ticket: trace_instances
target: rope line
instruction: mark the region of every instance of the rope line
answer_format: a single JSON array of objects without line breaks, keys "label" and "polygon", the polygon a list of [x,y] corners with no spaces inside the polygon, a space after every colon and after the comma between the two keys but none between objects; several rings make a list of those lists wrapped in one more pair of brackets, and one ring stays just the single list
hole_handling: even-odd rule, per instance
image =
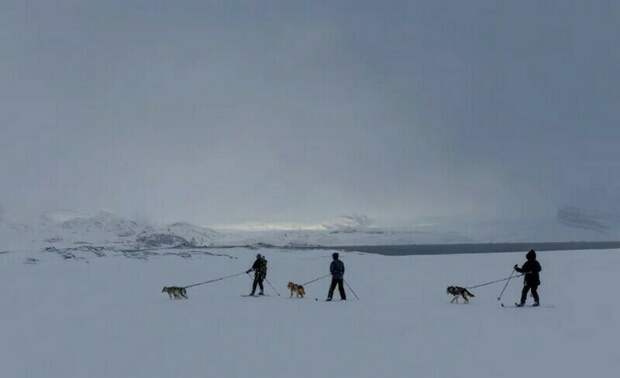
[{"label": "rope line", "polygon": [[523,276],[525,274],[520,274],[518,275],[512,275],[509,277],[504,278],[492,281],[487,282],[480,284],[472,286],[466,287],[468,289],[474,289],[476,288],[485,286],[500,282],[506,281],[511,279],[514,278]]},{"label": "rope line", "polygon": [[215,282],[242,275],[243,274],[245,274],[245,270],[244,272],[234,274],[222,277],[215,279],[210,280],[189,285],[184,287],[185,289],[206,284]]}]

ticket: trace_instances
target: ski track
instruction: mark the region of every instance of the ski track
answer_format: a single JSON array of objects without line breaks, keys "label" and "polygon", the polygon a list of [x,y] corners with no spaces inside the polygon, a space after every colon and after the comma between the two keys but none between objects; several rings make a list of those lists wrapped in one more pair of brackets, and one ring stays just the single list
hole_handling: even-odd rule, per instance
[{"label": "ski track", "polygon": [[[3,377],[82,377],[181,378],[200,377],[472,377],[487,378],[532,376],[541,377],[614,377],[620,367],[618,343],[620,306],[606,291],[616,281],[620,267],[619,251],[583,251],[539,254],[542,270],[541,304],[553,308],[501,309],[497,300],[502,284],[478,288],[470,304],[450,304],[444,289],[449,285],[467,286],[509,275],[512,265],[524,262],[524,253],[391,257],[353,253],[341,253],[347,269],[345,277],[362,299],[343,302],[324,303],[330,278],[308,285],[306,299],[289,298],[286,282],[306,282],[327,272],[330,250],[260,250],[269,260],[269,279],[283,295],[278,297],[267,284],[265,290],[272,295],[264,298],[239,298],[250,291],[251,279],[245,275],[188,289],[189,300],[170,300],[160,289],[167,285],[187,285],[243,271],[250,266],[257,250],[227,249],[234,259],[200,255],[187,260],[161,254],[142,261],[112,254],[86,262],[60,259],[57,255],[40,253],[36,264],[24,264],[24,256],[18,253],[0,254],[0,282],[10,289],[5,291],[0,326],[0,364]],[[514,279],[501,301],[512,304],[519,296],[522,279]]]}]

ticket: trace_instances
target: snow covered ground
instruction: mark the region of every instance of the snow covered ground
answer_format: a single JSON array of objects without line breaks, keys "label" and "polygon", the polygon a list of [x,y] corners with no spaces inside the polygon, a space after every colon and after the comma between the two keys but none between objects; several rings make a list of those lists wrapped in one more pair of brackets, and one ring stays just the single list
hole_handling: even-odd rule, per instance
[{"label": "snow covered ground", "polygon": [[[500,308],[496,299],[502,284],[475,289],[476,298],[467,305],[450,304],[444,288],[449,284],[470,285],[507,276],[513,264],[524,262],[524,253],[391,257],[354,253],[343,254],[347,279],[362,299],[358,301],[324,303],[328,280],[309,285],[307,299],[289,299],[284,285],[290,280],[302,283],[325,273],[330,261],[330,250],[260,250],[269,260],[269,278],[283,297],[245,298],[251,282],[245,275],[188,290],[189,300],[170,301],[161,291],[163,285],[185,285],[243,271],[250,265],[257,250],[239,248],[218,250],[221,255],[160,255],[142,259],[129,259],[114,254],[82,260],[61,258],[58,254],[37,253],[38,262],[30,263],[22,252],[0,253],[0,284],[5,288],[0,313],[0,369],[2,377],[134,377],[290,377],[493,377],[613,377],[620,368],[620,350],[618,346],[620,306],[615,291],[620,265],[620,251],[584,251],[539,253],[542,266],[541,308]],[[521,287],[521,280],[508,286],[504,302],[513,303]]]}]

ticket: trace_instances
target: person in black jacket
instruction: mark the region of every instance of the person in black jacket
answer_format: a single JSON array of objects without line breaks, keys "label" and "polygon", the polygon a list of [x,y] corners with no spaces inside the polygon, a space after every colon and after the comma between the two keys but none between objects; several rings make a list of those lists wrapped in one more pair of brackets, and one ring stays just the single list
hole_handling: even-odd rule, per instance
[{"label": "person in black jacket", "polygon": [[250,295],[254,297],[257,286],[259,286],[260,290],[259,295],[264,295],[264,289],[263,282],[266,277],[267,271],[267,261],[265,257],[260,254],[257,254],[256,259],[251,268],[245,272],[249,274],[253,270],[255,274]]},{"label": "person in black jacket", "polygon": [[332,276],[331,284],[329,290],[327,301],[331,301],[332,299],[335,288],[338,286],[341,299],[346,301],[346,294],[344,288],[344,278],[345,267],[343,262],[339,258],[339,253],[332,253],[333,260],[330,265],[330,272]]},{"label": "person in black jacket", "polygon": [[539,306],[539,297],[537,289],[540,284],[539,272],[542,270],[540,263],[536,259],[536,254],[534,250],[530,250],[526,255],[527,260],[520,269],[517,264],[514,266],[514,270],[524,274],[524,286],[523,288],[520,303],[516,305],[520,307],[525,304],[528,291],[531,291],[533,297],[535,302],[533,306]]}]

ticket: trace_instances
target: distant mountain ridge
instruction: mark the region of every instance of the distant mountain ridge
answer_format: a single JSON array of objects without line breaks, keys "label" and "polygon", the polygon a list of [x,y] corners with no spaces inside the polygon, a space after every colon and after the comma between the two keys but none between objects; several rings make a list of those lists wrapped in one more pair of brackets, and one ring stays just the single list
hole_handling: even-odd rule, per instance
[{"label": "distant mountain ridge", "polygon": [[127,249],[254,246],[297,247],[336,246],[480,243],[603,241],[620,240],[620,217],[609,214],[568,207],[559,210],[556,218],[537,220],[533,219],[505,221],[468,222],[464,220],[449,222],[436,221],[399,228],[384,228],[372,226],[372,221],[365,215],[342,216],[330,223],[325,223],[318,229],[277,230],[216,230],[183,222],[177,222],[165,225],[157,225],[144,221],[129,219],[104,210],[91,215],[78,214],[70,211],[46,213],[30,225],[10,222],[5,216],[0,224],[0,250],[40,250],[48,247],[61,248],[72,248],[78,246],[105,247]]},{"label": "distant mountain ridge", "polygon": [[183,222],[177,222],[169,225],[159,226],[144,222],[128,219],[106,211],[101,211],[91,215],[83,215],[69,212],[47,213],[42,215],[37,223],[30,225],[3,222],[0,226],[0,241],[12,245],[51,245],[64,247],[87,244],[98,245],[124,245],[140,247],[208,246],[214,242],[217,233],[213,230]]},{"label": "distant mountain ridge", "polygon": [[558,209],[557,218],[560,223],[569,227],[586,230],[595,231],[601,233],[605,233],[609,232],[620,225],[620,216],[614,214],[571,206]]}]

